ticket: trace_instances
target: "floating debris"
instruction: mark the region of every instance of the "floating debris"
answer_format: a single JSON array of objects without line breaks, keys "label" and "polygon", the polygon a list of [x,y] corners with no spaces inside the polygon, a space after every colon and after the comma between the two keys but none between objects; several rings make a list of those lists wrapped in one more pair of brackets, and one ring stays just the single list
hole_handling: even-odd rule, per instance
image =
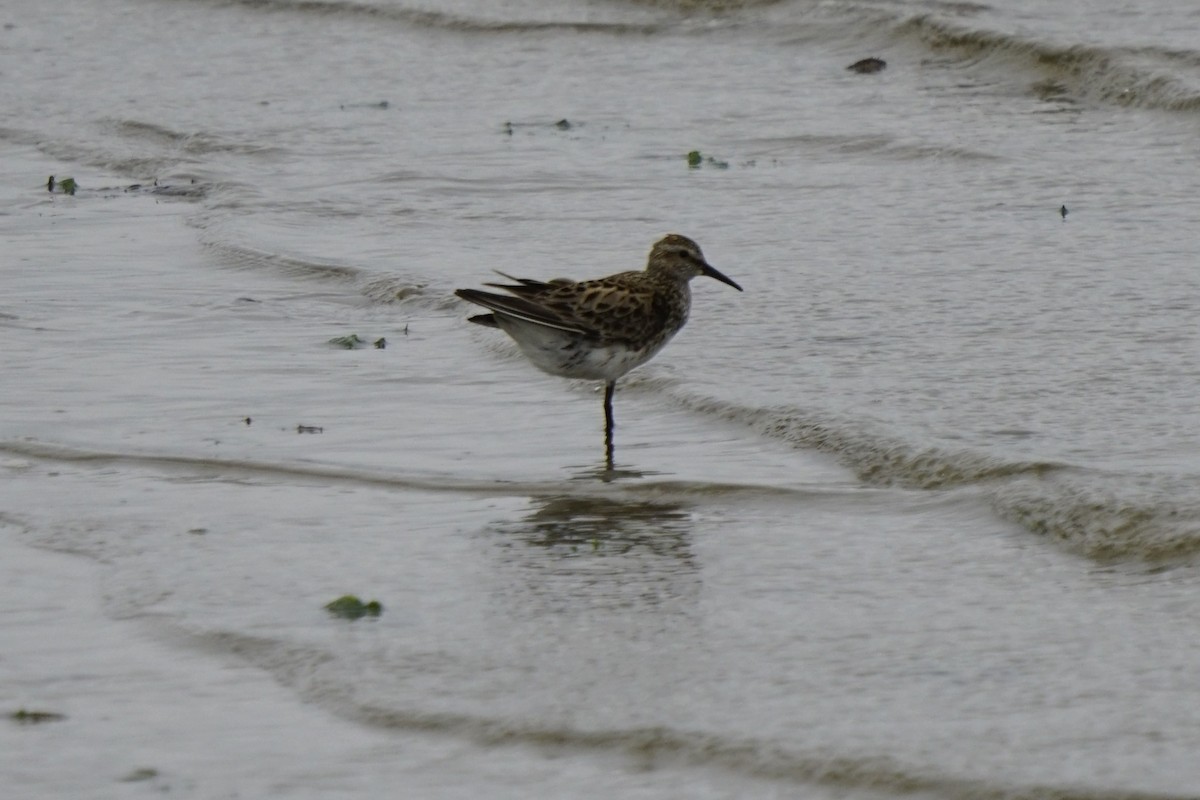
[{"label": "floating debris", "polygon": [[847,67],[848,70],[861,74],[872,74],[877,73],[885,69],[887,65],[886,61],[873,57],[861,59]]},{"label": "floating debris", "polygon": [[23,708],[9,714],[10,719],[21,724],[39,724],[48,722],[61,721],[66,719],[66,715],[60,713],[44,711],[30,711]]},{"label": "floating debris", "polygon": [[77,188],[77,183],[71,176],[58,181],[52,175],[48,177],[47,186],[47,190],[53,193],[56,188],[63,194],[74,195]]},{"label": "floating debris", "polygon": [[551,128],[561,131],[569,131],[581,127],[584,123],[574,122],[566,118],[561,118],[553,122],[542,121],[530,122],[521,122],[505,121],[501,126],[502,133],[509,136],[513,136],[518,128],[526,129],[532,133]]},{"label": "floating debris", "polygon": [[341,104],[339,106],[339,110],[359,108],[387,110],[390,106],[390,102],[386,100],[376,102]]},{"label": "floating debris", "polygon": [[159,774],[157,770],[153,768],[139,768],[132,771],[120,779],[121,782],[137,782],[155,779]]},{"label": "floating debris", "polygon": [[[204,196],[208,190],[207,185],[197,184],[193,177],[187,185],[160,185],[157,180],[150,184],[135,183],[124,186],[115,186],[93,187],[88,192],[88,197],[97,196],[113,197],[116,192],[129,193],[146,193],[169,197],[197,198]],[[56,191],[63,194],[74,195],[80,187],[74,178],[69,177],[58,180],[51,174],[46,183],[47,190],[52,193]]]},{"label": "floating debris", "polygon": [[328,344],[347,349],[355,349],[366,342],[356,334],[350,334],[343,336],[335,337],[328,340]]},{"label": "floating debris", "polygon": [[[356,334],[348,334],[350,335],[335,337],[328,340],[328,344],[348,350],[364,348],[369,344],[376,349],[385,349],[387,345],[386,338],[381,337],[369,342]],[[403,333],[407,334],[407,324]]]},{"label": "floating debris", "polygon": [[298,434],[318,434],[323,433],[323,427],[298,424],[296,429]]},{"label": "floating debris", "polygon": [[728,169],[729,165],[728,161],[718,160],[711,156],[704,156],[699,150],[693,150],[688,153],[686,157],[689,168],[693,169],[697,169],[706,164],[712,167],[720,169]]},{"label": "floating debris", "polygon": [[382,613],[383,607],[379,601],[373,600],[365,603],[353,595],[345,595],[325,605],[324,608],[332,614],[341,618],[354,620],[367,616],[378,617]]}]

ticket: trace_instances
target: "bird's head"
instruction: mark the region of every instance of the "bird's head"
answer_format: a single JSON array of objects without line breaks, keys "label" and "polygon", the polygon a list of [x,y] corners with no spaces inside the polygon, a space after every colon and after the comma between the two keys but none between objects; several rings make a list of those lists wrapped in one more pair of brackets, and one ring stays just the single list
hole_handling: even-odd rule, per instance
[{"label": "bird's head", "polygon": [[647,270],[653,274],[667,275],[677,280],[686,281],[701,275],[713,278],[742,292],[742,288],[737,283],[707,263],[698,245],[692,239],[676,234],[669,234],[654,244],[649,256]]}]

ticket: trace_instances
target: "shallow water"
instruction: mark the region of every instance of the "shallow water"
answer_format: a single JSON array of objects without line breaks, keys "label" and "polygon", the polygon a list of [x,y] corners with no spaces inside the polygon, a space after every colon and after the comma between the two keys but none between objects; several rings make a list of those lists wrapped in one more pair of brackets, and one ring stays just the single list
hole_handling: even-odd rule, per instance
[{"label": "shallow water", "polygon": [[[6,579],[0,712],[32,707],[67,714],[62,722],[0,726],[9,786],[21,796],[378,796],[401,787],[420,797],[1189,797],[1199,792],[1195,618],[1200,521],[1193,159],[1200,106],[1200,63],[1179,4],[1043,4],[591,2],[17,2],[0,13],[0,230],[3,234],[0,538]],[[537,374],[498,333],[469,326],[452,289],[488,281],[492,269],[534,277],[589,277],[637,267],[665,231],[689,234],[746,292],[696,280],[691,323],[656,359],[621,382],[616,398],[618,474],[605,474],[597,387]],[[347,592],[384,603],[379,620],[336,621],[321,606]],[[877,76],[844,69],[868,54],[889,61]],[[47,175],[77,179],[76,196],[46,192]],[[342,349],[329,341],[352,333],[385,346]]]}]

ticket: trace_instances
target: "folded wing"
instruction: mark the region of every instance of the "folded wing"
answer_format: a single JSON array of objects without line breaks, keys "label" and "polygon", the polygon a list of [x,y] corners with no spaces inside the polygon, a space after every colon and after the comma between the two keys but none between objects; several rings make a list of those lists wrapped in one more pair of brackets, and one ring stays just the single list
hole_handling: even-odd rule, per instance
[{"label": "folded wing", "polygon": [[[521,296],[511,296],[471,289],[459,289],[454,293],[460,298],[488,309],[495,313],[543,326],[586,337],[587,332],[567,318],[547,307]],[[522,280],[522,285],[518,287],[501,286],[507,290],[536,295],[533,285],[549,288],[547,284],[529,280]],[[493,313],[469,318],[473,322],[492,327],[498,327]]]}]

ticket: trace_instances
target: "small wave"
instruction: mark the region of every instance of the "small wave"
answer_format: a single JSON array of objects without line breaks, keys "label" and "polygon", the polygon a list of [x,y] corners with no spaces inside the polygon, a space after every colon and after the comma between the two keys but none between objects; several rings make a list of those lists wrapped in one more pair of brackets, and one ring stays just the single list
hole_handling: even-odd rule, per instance
[{"label": "small wave", "polygon": [[[178,189],[186,179],[192,179],[192,186],[207,183],[189,171],[189,167],[201,164],[205,156],[215,153],[251,155],[273,152],[275,147],[233,141],[217,135],[203,132],[183,133],[157,124],[134,120],[107,119],[98,124],[98,133],[85,141],[69,133],[59,137],[42,132],[0,127],[0,140],[32,145],[55,160],[67,161],[96,168],[148,182],[155,180],[170,182]],[[158,193],[198,196],[205,191],[193,188],[187,191],[168,192],[164,190]]]},{"label": "small wave", "polygon": [[179,154],[139,152],[135,155],[119,153],[114,148],[64,141],[42,140],[37,143],[40,151],[54,159],[75,163],[142,180],[151,180],[171,173],[180,166]]},{"label": "small wave", "polygon": [[646,503],[692,503],[716,497],[732,501],[759,502],[766,498],[800,499],[808,503],[825,499],[839,501],[849,493],[863,499],[867,495],[860,489],[822,486],[784,486],[663,479],[637,473],[627,473],[628,479],[614,479],[606,472],[572,478],[537,481],[500,480],[431,473],[407,474],[391,471],[328,464],[273,462],[244,459],[222,459],[176,454],[95,450],[39,441],[0,441],[0,455],[57,462],[137,467],[195,474],[206,480],[235,482],[258,478],[273,480],[284,478],[388,487],[400,490],[550,498],[572,498],[585,503],[637,502]]},{"label": "small wave", "polygon": [[[535,720],[386,705],[364,698],[344,659],[322,648],[281,641],[264,636],[220,631],[196,631],[174,623],[160,614],[144,616],[142,620],[164,638],[221,655],[233,655],[265,671],[305,700],[360,724],[387,730],[451,736],[484,747],[532,746],[564,756],[593,754],[628,758],[644,769],[679,767],[720,770],[741,776],[799,786],[815,785],[838,791],[871,791],[920,796],[982,800],[1184,800],[1191,796],[1064,785],[1026,785],[1001,783],[907,765],[885,755],[853,755],[821,750],[790,749],[770,740],[731,737],[709,732],[681,730],[667,726],[592,729],[549,724]],[[412,654],[403,669],[421,671],[423,660],[433,659],[435,670],[442,660],[437,654]]]},{"label": "small wave", "polygon": [[[362,288],[362,292],[366,297],[374,302],[383,303],[400,303],[428,296],[428,284],[415,282],[406,279],[390,276],[384,276],[366,282]],[[447,298],[446,305],[450,305]]]},{"label": "small wave", "polygon": [[892,21],[890,27],[893,38],[918,42],[929,51],[968,64],[976,64],[997,58],[1009,65],[1034,73],[1039,77],[1030,84],[1031,93],[1044,97],[1047,85],[1073,97],[1096,102],[1161,110],[1187,112],[1200,111],[1200,91],[1188,86],[1179,71],[1183,68],[1195,68],[1200,61],[1200,53],[1139,48],[1108,47],[1088,44],[1055,44],[1007,33],[966,27],[932,14],[922,14]]},{"label": "small wave", "polygon": [[872,429],[860,421],[839,419],[788,408],[758,409],[675,393],[673,399],[688,409],[745,424],[762,435],[785,441],[795,447],[830,453],[865,482],[921,490],[938,490],[971,487],[978,489],[998,516],[1033,533],[1051,538],[1073,552],[1098,561],[1130,560],[1157,561],[1184,559],[1200,553],[1200,500],[1195,499],[1194,486],[1185,481],[1175,484],[1158,475],[1115,474],[1076,465],[1046,461],[1010,461],[976,452],[912,444]]},{"label": "small wave", "polygon": [[378,275],[365,268],[334,261],[289,255],[226,240],[212,223],[198,215],[193,221],[201,231],[200,241],[220,262],[237,269],[268,270],[293,277],[355,283],[361,296],[373,303],[387,304],[414,303],[441,310],[451,308],[457,301],[447,292],[432,292],[428,282],[397,275]]},{"label": "small wave", "polygon": [[692,13],[726,13],[787,4],[788,0],[623,0],[632,5],[654,8],[666,9],[677,12]]},{"label": "small wave", "polygon": [[187,135],[156,124],[132,120],[115,120],[110,122],[112,128],[120,134],[163,144],[172,145],[177,144],[187,139]]},{"label": "small wave", "polygon": [[993,506],[999,515],[1037,534],[1053,538],[1075,552],[1100,561],[1119,561],[1133,559],[1148,561],[1172,561],[1200,554],[1200,502],[1183,500],[1184,494],[1161,487],[1138,485],[1137,476],[1110,476],[1094,473],[1082,473],[1038,482],[1020,481],[993,489],[989,494]]},{"label": "small wave", "polygon": [[234,5],[270,12],[387,20],[407,26],[470,33],[517,33],[555,31],[617,35],[628,34],[648,35],[659,31],[661,26],[652,22],[635,22],[595,20],[519,19],[488,18],[449,13],[444,11],[393,4],[376,4],[364,2],[340,2],[336,0],[222,0],[221,5]]},{"label": "small wave", "polygon": [[352,280],[360,278],[364,272],[359,268],[347,265],[310,259],[303,259],[224,241],[209,236],[201,235],[201,243],[217,255],[220,260],[232,266],[240,268],[268,268],[282,273],[296,276],[340,280]]},{"label": "small wave", "polygon": [[185,132],[177,131],[159,124],[136,120],[115,119],[104,121],[105,126],[119,137],[170,148],[177,153],[192,155],[204,155],[216,153],[257,154],[279,152],[276,147],[259,143],[250,144],[231,140],[224,136],[205,131]]},{"label": "small wave", "polygon": [[36,146],[40,144],[42,140],[42,136],[39,132],[27,129],[13,128],[0,126],[0,142],[18,145]]},{"label": "small wave", "polygon": [[673,398],[687,409],[744,423],[761,434],[787,442],[797,447],[832,454],[866,483],[922,489],[946,489],[1024,475],[1041,476],[1066,466],[1051,462],[1008,462],[982,454],[931,447],[916,447],[882,433],[868,430],[859,422],[832,418],[788,408],[752,409],[721,401],[676,394]]},{"label": "small wave", "polygon": [[747,142],[752,152],[772,155],[799,150],[811,150],[826,151],[842,154],[874,154],[901,160],[947,159],[970,162],[999,160],[999,156],[988,152],[955,146],[932,145],[927,143],[902,140],[889,134],[801,134],[793,136],[752,139]]}]

